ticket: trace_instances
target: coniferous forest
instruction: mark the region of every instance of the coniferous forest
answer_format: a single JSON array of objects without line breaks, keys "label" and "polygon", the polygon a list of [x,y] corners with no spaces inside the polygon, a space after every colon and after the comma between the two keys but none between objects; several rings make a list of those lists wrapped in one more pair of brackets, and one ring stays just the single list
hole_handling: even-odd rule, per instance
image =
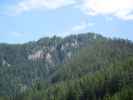
[{"label": "coniferous forest", "polygon": [[75,35],[71,35],[64,38],[55,36],[51,37],[42,38],[38,41],[34,41],[22,44],[0,44],[0,100],[133,100],[133,42],[129,40],[122,39],[116,38],[109,38],[93,33],[85,33],[83,34]]}]

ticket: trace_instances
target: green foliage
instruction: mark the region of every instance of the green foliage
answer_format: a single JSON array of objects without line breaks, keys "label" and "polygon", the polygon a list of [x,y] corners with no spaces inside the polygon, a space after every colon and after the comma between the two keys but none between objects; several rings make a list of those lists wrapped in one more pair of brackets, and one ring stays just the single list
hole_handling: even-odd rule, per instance
[{"label": "green foliage", "polygon": [[[133,61],[132,59],[127,60],[127,61],[116,64],[113,66],[108,66],[108,68],[96,72],[95,74],[91,75],[86,75],[78,79],[61,82],[52,86],[51,86],[45,90],[37,91],[33,93],[34,92],[29,92],[25,99],[22,100],[32,100],[36,98],[40,98],[37,100],[132,100],[133,98],[133,79],[131,79],[132,75],[128,73],[132,73],[133,75]],[[25,95],[24,96],[25,98]]]},{"label": "green foliage", "polygon": [[[57,37],[41,39],[39,41],[21,45],[0,45],[0,51],[2,51],[0,54],[1,67],[0,74],[0,96],[1,94],[0,100],[132,100],[133,98],[133,43],[127,40],[117,39],[108,39],[98,35],[94,34],[83,34],[81,35],[74,35],[67,37],[63,39]],[[43,48],[43,52],[45,53],[49,52],[50,48],[54,48],[55,48],[53,52],[50,52],[52,55],[52,59],[54,66],[46,61],[45,59],[39,59],[35,61],[27,60],[27,56],[32,53]],[[68,59],[68,53],[70,52],[72,53],[72,57]],[[3,58],[7,63],[3,62]],[[11,66],[8,65],[10,62]],[[64,47],[67,45],[67,48]],[[43,47],[45,46],[45,50]]]}]

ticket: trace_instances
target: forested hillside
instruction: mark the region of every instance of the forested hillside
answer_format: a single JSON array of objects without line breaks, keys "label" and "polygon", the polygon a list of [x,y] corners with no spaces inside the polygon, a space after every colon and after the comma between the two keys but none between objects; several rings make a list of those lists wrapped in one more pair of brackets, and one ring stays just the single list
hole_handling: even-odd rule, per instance
[{"label": "forested hillside", "polygon": [[85,33],[87,34],[73,35],[63,38],[57,37],[55,36],[51,38],[43,38],[37,41],[19,45],[0,44],[0,80],[1,78],[0,85],[0,96],[1,94],[0,100],[133,100],[133,44],[131,41],[122,39],[114,39],[106,38],[100,35],[92,33]]}]

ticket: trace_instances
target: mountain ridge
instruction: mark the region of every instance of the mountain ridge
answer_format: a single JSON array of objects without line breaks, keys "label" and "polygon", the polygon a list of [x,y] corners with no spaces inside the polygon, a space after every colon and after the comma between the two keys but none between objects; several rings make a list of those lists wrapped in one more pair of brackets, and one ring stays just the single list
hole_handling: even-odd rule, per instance
[{"label": "mountain ridge", "polygon": [[[38,94],[42,94],[46,100],[54,100],[46,96],[50,95],[58,98],[57,100],[68,100],[67,96],[73,98],[78,98],[78,94],[74,96],[73,93],[80,93],[80,91],[76,92],[72,87],[79,87],[75,89],[81,89],[86,87],[87,89],[93,87],[92,83],[88,86],[85,84],[89,82],[87,81],[94,81],[95,84],[94,86],[98,86],[96,82],[101,82],[99,78],[101,78],[106,84],[107,88],[112,87],[109,82],[114,82],[114,86],[118,83],[113,81],[117,76],[119,80],[123,79],[119,73],[125,73],[128,77],[128,71],[132,72],[130,65],[130,63],[128,63],[128,59],[133,58],[133,45],[132,41],[121,39],[115,39],[107,38],[97,34],[93,33],[85,33],[87,34],[72,35],[65,38],[61,38],[55,36],[51,38],[43,38],[36,42],[30,42],[26,44],[20,45],[16,45],[0,44],[0,80],[1,78],[0,85],[0,95],[5,96],[9,95],[11,97],[15,95],[15,100],[29,100],[27,99],[20,98],[22,94],[23,98],[32,98],[30,100],[34,99],[34,94],[38,98],[42,97]],[[65,94],[60,95],[54,94],[52,91],[57,91]],[[105,91],[105,93],[98,96],[98,98],[103,98],[103,96],[107,95]],[[88,100],[90,97],[86,97],[83,93],[84,100]],[[112,72],[111,76],[109,78],[107,73]],[[69,92],[68,92],[62,88],[67,87]],[[110,81],[106,83],[105,76]],[[105,90],[110,94],[112,90]],[[62,99],[62,95],[66,96],[66,98]],[[98,84],[99,88],[105,88],[99,85]],[[74,100],[83,100],[81,99],[71,99]],[[126,65],[128,69],[124,70]],[[122,83],[119,83],[123,86],[126,86]],[[127,81],[129,81],[127,77],[125,77]],[[114,93],[117,91],[121,92],[117,89]],[[91,79],[92,76],[95,79]],[[36,90],[36,93],[32,92]],[[27,97],[28,93],[30,97]],[[36,99],[38,100],[42,100],[44,99]],[[96,81],[93,80],[99,79]],[[92,91],[86,90],[90,92]],[[71,95],[71,91],[73,91],[72,93]],[[131,64],[132,66],[132,59]],[[102,91],[104,90],[99,90]]]},{"label": "mountain ridge", "polygon": [[[12,77],[10,78],[12,79],[11,82],[9,80],[11,86],[13,85],[14,88],[13,89],[17,87],[20,88],[24,86],[25,87],[29,87],[29,85],[31,86],[34,82],[35,81],[39,80],[43,80],[52,72],[57,69],[55,67],[59,65],[69,61],[72,57],[72,56],[76,54],[76,52],[80,49],[84,47],[96,39],[96,35],[99,39],[102,39],[103,37],[99,35],[97,35],[93,33],[90,33],[86,34],[72,35],[65,38],[62,38],[54,36],[55,37],[49,38],[43,38],[39,40],[36,42],[29,42],[25,44],[19,45],[20,44],[15,45],[11,44],[12,45],[6,44],[0,44],[0,66],[3,66],[6,71],[5,72],[9,70],[14,71],[14,73],[10,73]],[[32,77],[28,79],[31,81],[29,81],[25,80],[26,77]],[[17,84],[19,83],[20,85],[21,86],[16,86],[13,84]],[[2,80],[6,81],[6,78]],[[24,84],[28,84],[27,86]],[[35,67],[38,66],[39,68]],[[2,81],[1,84],[3,84]],[[22,73],[17,73],[20,72]],[[29,73],[28,71],[29,69]]]}]

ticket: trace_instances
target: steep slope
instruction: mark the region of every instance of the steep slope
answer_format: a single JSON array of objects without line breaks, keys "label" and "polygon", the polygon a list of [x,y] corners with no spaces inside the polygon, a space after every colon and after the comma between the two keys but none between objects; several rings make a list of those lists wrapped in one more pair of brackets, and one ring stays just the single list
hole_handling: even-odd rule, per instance
[{"label": "steep slope", "polygon": [[58,70],[54,72],[51,78],[51,83],[53,83],[46,88],[42,87],[45,85],[39,83],[32,89],[28,91],[23,94],[16,97],[16,99],[23,100],[54,100],[132,100],[133,98],[133,49],[133,45],[131,42],[124,40],[99,40],[101,41],[94,42],[93,45],[87,47],[82,49],[79,53],[73,60],[66,64],[62,66],[60,66]]},{"label": "steep slope", "polygon": [[19,45],[0,44],[0,80],[1,78],[0,85],[0,94],[3,95],[11,95],[19,93],[24,91],[29,88],[37,82],[40,81],[45,81],[49,80],[50,75],[54,73],[58,68],[58,65],[63,64],[69,62],[69,60],[73,58],[73,56],[77,54],[78,51],[82,48],[86,47],[86,45],[92,45],[92,42],[98,40],[103,39],[105,38],[101,36],[96,34],[89,33],[89,34],[76,35],[72,35],[65,38],[55,37],[57,36],[55,36],[51,38],[43,38],[35,42],[30,42],[25,44]]},{"label": "steep slope", "polygon": [[1,100],[62,100],[132,100],[133,88],[132,83],[133,85],[133,44],[131,41],[120,39],[109,39],[96,34],[89,33],[89,34],[72,35],[65,38],[56,37],[48,38],[43,38],[38,41],[34,42],[27,43],[22,45],[16,45],[0,44],[0,60],[1,64],[0,69],[0,90]]},{"label": "steep slope", "polygon": [[69,63],[62,66],[56,71],[51,79],[52,82],[55,82],[61,80],[73,79],[78,78],[86,74],[90,74],[90,75],[97,71],[105,68],[109,66],[107,65],[111,65],[114,64],[118,62],[122,62],[126,60],[130,57],[133,57],[133,44],[129,41],[118,39],[114,40],[108,39],[109,40],[104,39],[103,40],[99,40],[95,41],[92,43],[94,45],[89,45],[82,49],[80,51],[76,56],[76,57],[69,62]]}]

